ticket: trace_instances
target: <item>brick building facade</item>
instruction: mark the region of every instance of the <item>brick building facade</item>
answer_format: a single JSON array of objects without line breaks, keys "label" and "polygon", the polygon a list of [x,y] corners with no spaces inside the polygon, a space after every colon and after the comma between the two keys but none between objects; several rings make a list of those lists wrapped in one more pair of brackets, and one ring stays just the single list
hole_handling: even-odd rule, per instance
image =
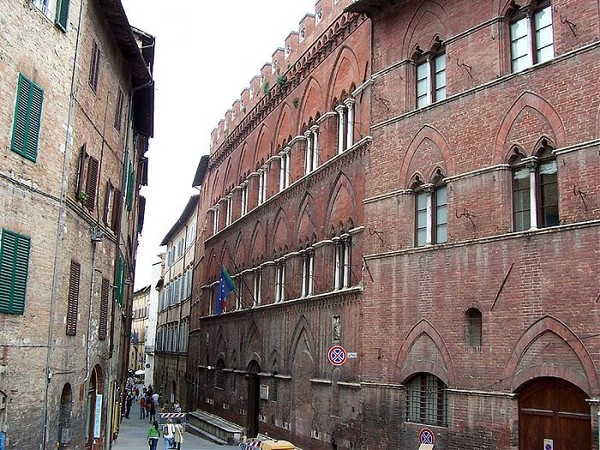
[{"label": "brick building facade", "polygon": [[599,149],[600,71],[599,11],[597,3],[589,0],[515,1],[496,0],[474,4],[470,1],[400,1],[385,5],[371,0],[359,0],[348,9],[370,15],[373,31],[371,135],[373,139],[365,175],[365,264],[373,278],[364,277],[361,349],[362,448],[416,449],[420,433],[433,435],[436,449],[588,449],[597,447],[598,377],[600,338],[598,334],[600,247]]},{"label": "brick building facade", "polygon": [[[152,133],[153,93],[151,70],[154,38],[130,27],[119,1],[71,2],[67,0],[5,1],[0,16],[4,28],[0,40],[1,92],[0,125],[3,157],[0,166],[0,330],[0,427],[7,449],[57,448],[98,449],[110,444],[118,422],[119,400],[127,368],[135,251],[143,220],[144,200],[138,195],[139,185],[146,183],[146,149]],[[147,46],[142,55],[140,45]]]},{"label": "brick building facade", "polygon": [[[246,426],[249,437],[263,432],[309,449],[411,449],[429,441],[444,449],[596,449],[600,390],[598,382],[600,338],[597,332],[600,255],[600,159],[600,19],[597,3],[590,0],[494,0],[473,5],[472,1],[360,0],[353,2],[317,1],[315,17],[309,14],[232,107],[213,134],[208,171],[202,189],[199,217],[204,252],[195,272],[188,368],[192,405]],[[337,344],[358,355],[337,368],[328,362],[328,349]],[[228,270],[238,288],[220,305],[219,291],[221,268]]]},{"label": "brick building facade", "polygon": [[[316,5],[316,13],[304,16],[298,32],[289,33],[284,48],[275,51],[272,62],[265,65],[213,133],[210,159],[202,188],[200,216],[205,223],[204,256],[195,274],[199,301],[193,304],[189,363],[194,405],[245,426],[249,437],[261,433],[289,439],[303,448],[331,448],[332,439],[344,443],[358,440],[360,418],[359,364],[354,359],[341,370],[327,363],[327,350],[336,343],[355,351],[360,344],[360,307],[362,271],[364,168],[368,145],[369,99],[361,86],[370,73],[370,25],[363,16],[342,13],[349,2],[320,1]],[[237,287],[224,305],[217,306],[221,268],[228,271]]]},{"label": "brick building facade", "polygon": [[150,285],[138,290],[133,293],[132,319],[131,330],[131,342],[129,355],[128,366],[130,372],[135,372],[139,370],[144,370],[145,366],[145,349],[148,324],[148,317],[151,289]]},{"label": "brick building facade", "polygon": [[161,268],[161,280],[158,286],[158,302],[154,359],[154,380],[147,380],[161,396],[163,401],[172,404],[177,400],[180,404],[187,395],[186,374],[193,274],[194,266],[194,254],[196,247],[199,194],[191,196],[181,215],[162,240],[161,246],[166,246],[163,264]]}]

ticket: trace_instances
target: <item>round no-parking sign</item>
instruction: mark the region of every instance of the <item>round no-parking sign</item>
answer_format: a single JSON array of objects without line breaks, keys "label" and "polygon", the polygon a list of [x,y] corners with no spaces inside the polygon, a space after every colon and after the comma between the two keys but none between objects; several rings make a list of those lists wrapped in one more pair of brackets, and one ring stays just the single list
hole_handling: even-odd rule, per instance
[{"label": "round no-parking sign", "polygon": [[434,444],[435,442],[435,436],[433,432],[429,429],[425,428],[420,431],[419,436],[419,443],[422,444]]},{"label": "round no-parking sign", "polygon": [[341,366],[346,362],[347,358],[347,352],[342,346],[336,345],[331,347],[328,353],[328,358],[330,363],[335,366]]}]

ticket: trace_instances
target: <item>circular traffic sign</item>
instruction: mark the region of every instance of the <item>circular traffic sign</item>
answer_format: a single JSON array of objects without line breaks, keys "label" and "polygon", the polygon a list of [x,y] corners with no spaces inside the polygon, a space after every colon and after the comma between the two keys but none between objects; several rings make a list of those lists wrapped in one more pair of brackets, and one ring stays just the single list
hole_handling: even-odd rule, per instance
[{"label": "circular traffic sign", "polygon": [[346,362],[347,358],[347,352],[342,346],[336,345],[330,348],[328,352],[328,358],[330,363],[335,366],[341,366]]},{"label": "circular traffic sign", "polygon": [[433,432],[429,429],[425,428],[420,431],[419,436],[419,443],[422,444],[434,444],[435,442],[435,436]]}]

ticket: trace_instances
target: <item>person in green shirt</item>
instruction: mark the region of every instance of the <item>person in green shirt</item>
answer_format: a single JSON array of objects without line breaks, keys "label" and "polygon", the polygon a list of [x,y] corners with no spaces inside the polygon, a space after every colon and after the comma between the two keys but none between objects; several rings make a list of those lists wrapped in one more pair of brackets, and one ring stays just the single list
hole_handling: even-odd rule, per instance
[{"label": "person in green shirt", "polygon": [[159,426],[157,421],[154,421],[151,427],[148,429],[147,436],[149,448],[151,450],[156,450],[158,445],[158,443],[160,436]]}]

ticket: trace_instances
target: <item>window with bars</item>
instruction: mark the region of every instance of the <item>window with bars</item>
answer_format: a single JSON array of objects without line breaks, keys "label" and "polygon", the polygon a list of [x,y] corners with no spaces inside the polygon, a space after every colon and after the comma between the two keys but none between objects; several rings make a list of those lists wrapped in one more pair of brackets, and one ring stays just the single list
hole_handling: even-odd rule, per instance
[{"label": "window with bars", "polygon": [[68,303],[66,323],[66,334],[70,336],[75,336],[77,328],[78,314],[79,289],[80,285],[80,277],[81,271],[80,264],[72,259],[70,267],[70,271],[68,295]]},{"label": "window with bars", "polygon": [[3,228],[1,229],[0,248],[0,313],[22,315],[24,312],[29,261],[31,242],[30,237],[25,236]]},{"label": "window with bars", "polygon": [[447,388],[444,382],[434,375],[427,373],[420,373],[411,379],[406,385],[406,417],[408,422],[413,422],[438,426],[447,426]]},{"label": "window with bars", "polygon": [[23,75],[19,74],[14,117],[13,130],[11,142],[11,150],[20,155],[34,162],[37,160],[43,105],[44,92],[42,88],[37,85]]},{"label": "window with bars", "polygon": [[419,56],[416,62],[416,102],[417,108],[421,108],[438,101],[440,101],[446,98],[446,59],[445,48],[439,44],[435,51],[424,53]]},{"label": "window with bars", "polygon": [[92,44],[92,51],[89,72],[88,79],[88,83],[94,92],[97,92],[99,77],[101,58],[101,51],[99,45],[95,39]]},{"label": "window with bars", "polygon": [[526,158],[516,149],[510,160],[513,180],[513,213],[514,231],[519,231],[560,225],[558,198],[558,185],[556,160],[552,152],[554,150],[544,142],[537,156]]},{"label": "window with bars", "polygon": [[99,172],[99,161],[87,153],[86,144],[83,144],[80,150],[80,155],[77,178],[76,191],[76,200],[84,207],[91,211],[93,211],[95,207]]},{"label": "window with bars", "polygon": [[535,64],[544,62],[550,60],[554,57],[554,53],[552,19],[552,10],[549,1],[540,1],[532,11],[531,7],[515,9],[511,18],[510,29],[511,57],[512,71],[517,72],[525,69]]}]

